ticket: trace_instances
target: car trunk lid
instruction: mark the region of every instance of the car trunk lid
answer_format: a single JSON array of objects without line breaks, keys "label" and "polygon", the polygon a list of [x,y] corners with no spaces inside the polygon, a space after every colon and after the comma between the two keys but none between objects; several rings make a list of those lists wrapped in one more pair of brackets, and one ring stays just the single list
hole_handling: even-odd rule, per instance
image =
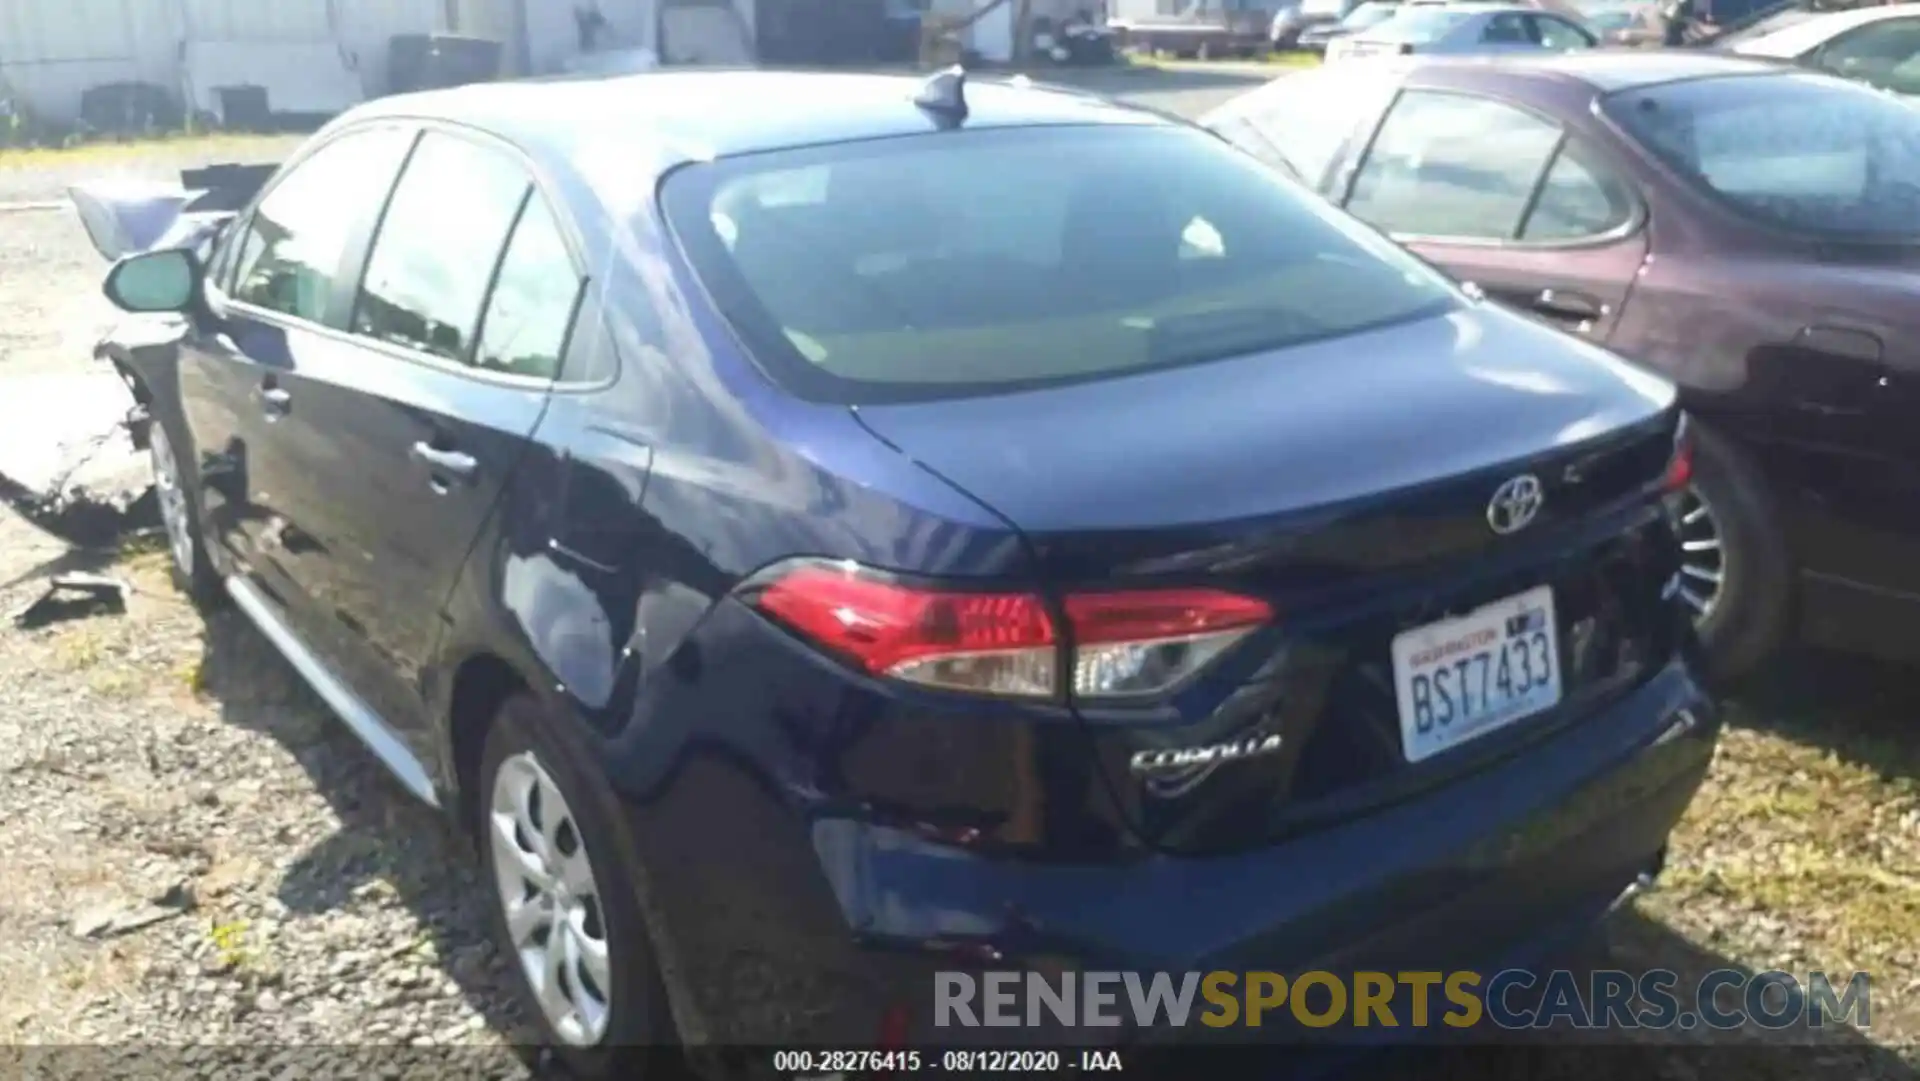
[{"label": "car trunk lid", "polygon": [[[1045,586],[1054,594],[1202,586],[1261,598],[1279,616],[1163,699],[1120,707],[1080,698],[1073,703],[1124,813],[1149,843],[1186,852],[1244,848],[1355,815],[1494,762],[1639,681],[1672,649],[1673,609],[1660,595],[1673,553],[1653,493],[1671,455],[1677,414],[1667,384],[1591,348],[1484,305],[1333,340],[1172,370],[989,397],[859,408],[873,433],[1006,516],[1028,537]],[[1539,712],[1451,742],[1402,735],[1412,670],[1433,670],[1450,648],[1473,648],[1492,628],[1498,638],[1538,634],[1535,653],[1557,673],[1557,701],[1541,689]],[[1502,534],[1491,525],[1496,492],[1522,476],[1539,485],[1532,520]],[[1407,632],[1468,615],[1477,621],[1421,636]]]}]

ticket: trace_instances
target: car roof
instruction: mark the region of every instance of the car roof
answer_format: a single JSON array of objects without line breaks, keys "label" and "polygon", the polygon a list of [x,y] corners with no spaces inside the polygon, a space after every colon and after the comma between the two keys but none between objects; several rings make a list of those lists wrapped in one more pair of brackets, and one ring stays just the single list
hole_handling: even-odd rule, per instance
[{"label": "car roof", "polygon": [[1761,60],[1697,50],[1649,50],[1625,48],[1515,54],[1504,54],[1498,57],[1432,57],[1408,65],[1414,72],[1443,66],[1475,68],[1490,81],[1509,79],[1553,80],[1583,85],[1603,94],[1692,79],[1780,73],[1779,65]]},{"label": "car roof", "polygon": [[[941,122],[913,102],[926,77],[907,75],[775,71],[760,69],[680,69],[630,74],[573,76],[488,83],[384,98],[353,109],[343,121],[401,117],[438,120],[470,125],[515,142],[530,152],[568,154],[576,147],[628,133],[652,138],[666,149],[668,159],[699,160],[796,147],[939,131]],[[968,76],[966,128],[1102,124],[1170,124],[1157,114],[1084,92],[1021,80]]]},{"label": "car roof", "polygon": [[1359,63],[1310,68],[1283,75],[1212,110],[1203,122],[1235,116],[1253,103],[1266,87],[1294,78],[1319,76],[1343,79],[1375,78],[1387,83],[1491,85],[1514,84],[1554,85],[1588,94],[1602,94],[1700,78],[1781,74],[1783,68],[1777,63],[1719,53],[1679,50],[1598,49],[1567,52],[1512,53],[1499,55],[1382,57]]},{"label": "car roof", "polygon": [[1920,16],[1920,3],[1902,4],[1870,7],[1826,13],[1729,46],[1733,51],[1744,54],[1780,58],[1797,56],[1848,30],[1886,20]]},{"label": "car roof", "polygon": [[1457,15],[1462,17],[1443,29],[1443,35],[1459,32],[1461,28],[1476,25],[1479,21],[1497,14],[1532,12],[1539,10],[1521,4],[1490,2],[1483,0],[1458,0],[1447,3],[1403,5],[1402,12],[1352,35],[1354,40],[1373,42],[1391,42],[1407,40],[1409,34],[1424,33],[1432,27],[1415,28],[1405,17],[1407,11],[1435,11]]}]

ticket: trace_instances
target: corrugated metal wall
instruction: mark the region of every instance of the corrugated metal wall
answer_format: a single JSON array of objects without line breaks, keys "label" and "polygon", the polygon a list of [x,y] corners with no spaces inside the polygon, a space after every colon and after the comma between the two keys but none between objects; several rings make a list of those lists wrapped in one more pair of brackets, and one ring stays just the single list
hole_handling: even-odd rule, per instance
[{"label": "corrugated metal wall", "polygon": [[326,39],[332,35],[332,10],[335,5],[329,0],[174,0],[181,8],[186,34],[198,40],[309,43]]},{"label": "corrugated metal wall", "polygon": [[[331,0],[337,10],[337,39],[360,68],[364,87],[369,95],[385,92],[388,41],[393,35],[450,31],[446,0]],[[247,0],[228,0],[240,5]]]},{"label": "corrugated metal wall", "polygon": [[81,93],[89,87],[117,81],[144,80],[169,85],[176,62],[172,45],[179,38],[173,5],[152,0],[0,0],[0,82],[8,95],[32,108],[64,119],[77,113]]},{"label": "corrugated metal wall", "polygon": [[77,115],[81,93],[90,87],[121,81],[144,81],[174,90],[180,85],[179,56],[185,40],[297,43],[337,42],[358,64],[368,93],[384,90],[387,41],[392,35],[449,30],[448,0],[0,0],[0,81],[13,97],[46,117],[65,122]]}]

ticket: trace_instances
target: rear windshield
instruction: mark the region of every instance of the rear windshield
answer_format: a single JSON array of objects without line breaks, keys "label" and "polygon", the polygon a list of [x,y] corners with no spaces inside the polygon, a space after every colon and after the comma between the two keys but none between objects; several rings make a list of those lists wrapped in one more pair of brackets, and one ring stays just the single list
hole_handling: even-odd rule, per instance
[{"label": "rear windshield", "polygon": [[1606,114],[1656,156],[1745,215],[1794,231],[1838,238],[1906,240],[1920,236],[1920,111],[1894,97],[1848,82],[1816,75],[1784,74],[1694,79],[1614,94],[1603,100]]},{"label": "rear windshield", "polygon": [[1456,11],[1440,5],[1419,4],[1407,6],[1370,30],[1367,37],[1417,44],[1430,43],[1440,38],[1471,17],[1470,13]]},{"label": "rear windshield", "polygon": [[684,167],[667,178],[661,197],[672,230],[713,298],[769,373],[805,398],[855,402],[985,393],[1199,362],[1293,345],[1443,312],[1460,301],[1449,282],[1374,233],[1215,136],[1177,125],[1100,125],[946,132],[747,156]]}]

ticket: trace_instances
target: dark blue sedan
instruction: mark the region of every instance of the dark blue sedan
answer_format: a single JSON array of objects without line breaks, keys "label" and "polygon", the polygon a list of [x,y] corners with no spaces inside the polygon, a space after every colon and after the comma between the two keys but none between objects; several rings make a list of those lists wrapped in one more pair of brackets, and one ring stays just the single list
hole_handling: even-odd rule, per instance
[{"label": "dark blue sedan", "polygon": [[314,138],[238,213],[211,216],[199,242],[121,259],[106,288],[136,319],[102,346],[143,402],[173,558],[195,599],[237,604],[406,786],[478,838],[501,943],[545,1035],[578,1069],[602,1076],[631,1066],[624,1049],[684,1041],[854,1047],[958,1037],[931,1024],[935,970],[975,967],[1441,969],[1530,959],[1579,934],[1663,857],[1668,834],[1705,773],[1718,722],[1694,675],[1667,499],[1691,463],[1673,387],[1601,351],[1479,299],[1217,137],[1140,110],[1019,82],[709,71],[485,86],[382,100],[347,113]]}]

